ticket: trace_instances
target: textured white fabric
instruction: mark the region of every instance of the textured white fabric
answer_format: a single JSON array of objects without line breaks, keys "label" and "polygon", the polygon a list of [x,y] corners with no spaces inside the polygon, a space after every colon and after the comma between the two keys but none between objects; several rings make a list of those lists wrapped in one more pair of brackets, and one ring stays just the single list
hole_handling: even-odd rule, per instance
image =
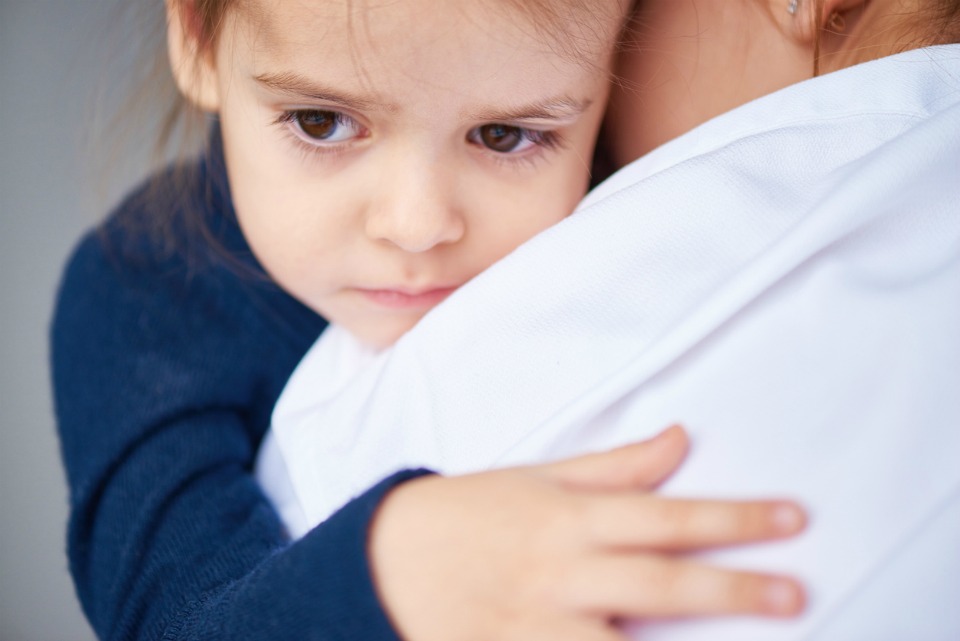
[{"label": "textured white fabric", "polygon": [[635,625],[648,640],[738,639],[830,641],[960,639],[960,274],[960,45],[908,52],[794,85],[716,118],[622,170],[590,194],[575,215],[531,241],[454,294],[386,353],[360,353],[343,332],[327,332],[301,363],[275,409],[271,450],[290,475],[260,473],[268,492],[281,501],[280,487],[290,487],[306,520],[288,522],[297,536],[363,489],[395,468],[422,465],[452,474],[561,457],[642,439],[680,420],[694,441],[690,458],[663,490],[674,495],[723,497],[788,496],[804,501],[813,515],[809,532],[794,541],[709,554],[720,562],[797,574],[811,587],[809,612],[793,623],[743,619]]}]

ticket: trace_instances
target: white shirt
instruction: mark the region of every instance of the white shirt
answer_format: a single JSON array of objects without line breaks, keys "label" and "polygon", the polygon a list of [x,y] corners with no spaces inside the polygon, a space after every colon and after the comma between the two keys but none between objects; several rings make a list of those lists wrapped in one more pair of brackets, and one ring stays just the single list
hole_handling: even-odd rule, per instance
[{"label": "white shirt", "polygon": [[589,194],[575,215],[528,243],[450,297],[386,353],[366,354],[342,332],[327,332],[304,359],[279,401],[259,477],[275,500],[294,505],[290,528],[298,536],[363,489],[396,468],[423,465],[449,474],[562,457],[639,440],[678,420],[690,430],[694,452],[663,490],[673,495],[718,497],[787,496],[802,500],[813,514],[810,531],[793,541],[709,554],[718,562],[799,575],[812,589],[807,614],[793,622],[740,619],[643,624],[643,639],[960,640],[960,268],[960,45],[905,52],[791,86],[720,116],[634,162]]}]

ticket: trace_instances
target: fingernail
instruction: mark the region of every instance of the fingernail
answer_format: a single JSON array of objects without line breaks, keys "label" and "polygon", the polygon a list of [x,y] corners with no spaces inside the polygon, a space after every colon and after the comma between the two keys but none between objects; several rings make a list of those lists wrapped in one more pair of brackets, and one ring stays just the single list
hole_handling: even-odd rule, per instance
[{"label": "fingernail", "polygon": [[785,503],[777,505],[773,510],[771,516],[771,522],[778,532],[785,533],[791,533],[799,531],[803,526],[805,522],[805,514],[797,506]]},{"label": "fingernail", "polygon": [[775,580],[767,584],[764,593],[764,602],[769,612],[776,614],[793,614],[798,612],[801,601],[801,597],[799,589],[793,584],[787,581],[779,580]]},{"label": "fingernail", "polygon": [[678,440],[686,440],[686,430],[681,424],[674,424],[661,432],[657,435],[657,439],[667,443]]}]

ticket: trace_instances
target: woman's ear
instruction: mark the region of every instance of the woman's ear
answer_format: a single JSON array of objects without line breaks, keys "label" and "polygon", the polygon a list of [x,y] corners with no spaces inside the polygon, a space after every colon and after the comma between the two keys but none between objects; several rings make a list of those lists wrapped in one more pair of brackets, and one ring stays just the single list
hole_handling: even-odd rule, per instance
[{"label": "woman's ear", "polygon": [[207,44],[203,42],[203,36],[193,0],[166,0],[168,54],[173,75],[180,92],[195,106],[203,111],[213,113],[219,111],[220,104],[214,53]]},{"label": "woman's ear", "polygon": [[856,13],[866,5],[869,0],[772,0],[774,15],[782,15],[781,22],[785,27],[784,31],[799,44],[811,47],[821,32],[827,30],[842,33],[845,23],[845,16],[851,13]]}]

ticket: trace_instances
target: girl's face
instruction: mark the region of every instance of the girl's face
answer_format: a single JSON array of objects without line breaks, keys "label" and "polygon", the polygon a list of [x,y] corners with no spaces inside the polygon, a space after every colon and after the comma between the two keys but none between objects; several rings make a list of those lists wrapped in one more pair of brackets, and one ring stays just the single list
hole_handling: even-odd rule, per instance
[{"label": "girl's face", "polygon": [[374,347],[392,344],[446,296],[531,237],[569,215],[586,190],[591,155],[607,93],[608,56],[622,17],[615,12],[576,33],[597,43],[581,43],[581,55],[558,52],[557,44],[526,16],[512,15],[506,3],[471,0],[411,0],[353,5],[325,0],[261,2],[258,11],[239,9],[228,12],[206,80],[213,108],[219,112],[231,190],[241,227],[258,259],[281,285],[309,307]]}]

